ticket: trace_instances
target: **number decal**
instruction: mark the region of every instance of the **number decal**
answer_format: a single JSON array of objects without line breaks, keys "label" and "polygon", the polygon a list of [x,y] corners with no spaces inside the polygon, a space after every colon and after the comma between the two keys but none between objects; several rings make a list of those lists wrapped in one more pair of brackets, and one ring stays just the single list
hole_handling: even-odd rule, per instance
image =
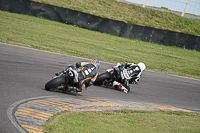
[{"label": "number decal", "polygon": [[86,70],[84,71],[85,75],[89,75],[89,72]]}]

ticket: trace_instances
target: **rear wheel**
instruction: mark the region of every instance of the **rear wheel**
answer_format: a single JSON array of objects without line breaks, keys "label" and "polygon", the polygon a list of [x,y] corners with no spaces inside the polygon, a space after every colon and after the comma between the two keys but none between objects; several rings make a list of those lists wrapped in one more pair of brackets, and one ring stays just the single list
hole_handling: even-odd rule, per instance
[{"label": "rear wheel", "polygon": [[66,83],[66,81],[65,76],[61,76],[63,77],[58,77],[51,80],[45,84],[45,89],[49,91],[52,90],[56,89],[58,86],[62,86],[62,84]]},{"label": "rear wheel", "polygon": [[105,80],[110,80],[111,78],[109,73],[107,72],[103,73],[98,75],[96,81],[95,79],[94,85],[103,85]]}]

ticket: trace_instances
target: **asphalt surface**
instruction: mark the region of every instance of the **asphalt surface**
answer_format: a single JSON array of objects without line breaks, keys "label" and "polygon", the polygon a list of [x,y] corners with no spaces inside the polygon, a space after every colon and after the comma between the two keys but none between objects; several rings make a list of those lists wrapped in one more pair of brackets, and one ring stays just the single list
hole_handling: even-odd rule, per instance
[{"label": "asphalt surface", "polygon": [[[150,103],[163,104],[194,111],[200,112],[200,80],[193,79],[160,73],[149,71],[145,71],[140,81],[139,85],[131,85],[131,91],[126,94],[122,92],[115,90],[107,88],[92,86],[85,90],[79,95],[72,93],[68,94],[60,92],[51,92],[44,90],[44,84],[51,79],[55,72],[58,72],[65,68],[69,64],[74,64],[78,61],[91,61],[88,59],[59,54],[38,50],[27,48],[11,45],[0,43],[0,69],[1,77],[0,83],[1,87],[0,88],[0,102],[1,100],[0,109],[0,133],[17,133],[19,132],[10,120],[7,115],[7,111],[10,106],[14,103],[21,100],[26,99],[37,97],[49,96],[53,96],[65,98],[93,98],[108,99],[112,99],[112,101],[121,101],[129,103],[129,101],[141,102]],[[113,66],[113,64],[102,62],[99,71],[100,73],[109,68]]]}]

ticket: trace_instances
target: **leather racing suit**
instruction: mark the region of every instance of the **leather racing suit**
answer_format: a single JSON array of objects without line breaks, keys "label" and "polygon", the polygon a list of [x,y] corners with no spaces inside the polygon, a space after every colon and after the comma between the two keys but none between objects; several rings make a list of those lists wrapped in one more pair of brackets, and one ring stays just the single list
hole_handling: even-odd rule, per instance
[{"label": "leather racing suit", "polygon": [[130,90],[129,84],[135,83],[133,84],[138,84],[142,72],[140,68],[137,64],[131,63],[125,63],[124,65],[119,63],[117,63],[117,64],[114,68],[116,72],[115,73],[114,72],[115,78],[117,80],[113,81],[113,86],[118,89],[124,92],[125,93],[129,92]]}]

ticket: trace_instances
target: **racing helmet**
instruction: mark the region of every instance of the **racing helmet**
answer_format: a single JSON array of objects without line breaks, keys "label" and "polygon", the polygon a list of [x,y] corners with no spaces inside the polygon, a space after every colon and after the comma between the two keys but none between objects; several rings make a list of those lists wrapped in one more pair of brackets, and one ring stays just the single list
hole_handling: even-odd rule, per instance
[{"label": "racing helmet", "polygon": [[100,64],[101,63],[97,60],[95,59],[91,61],[91,65],[92,63],[96,68],[97,70],[99,68]]},{"label": "racing helmet", "polygon": [[140,68],[141,70],[141,72],[145,70],[146,67],[144,63],[141,62],[137,64]]}]

